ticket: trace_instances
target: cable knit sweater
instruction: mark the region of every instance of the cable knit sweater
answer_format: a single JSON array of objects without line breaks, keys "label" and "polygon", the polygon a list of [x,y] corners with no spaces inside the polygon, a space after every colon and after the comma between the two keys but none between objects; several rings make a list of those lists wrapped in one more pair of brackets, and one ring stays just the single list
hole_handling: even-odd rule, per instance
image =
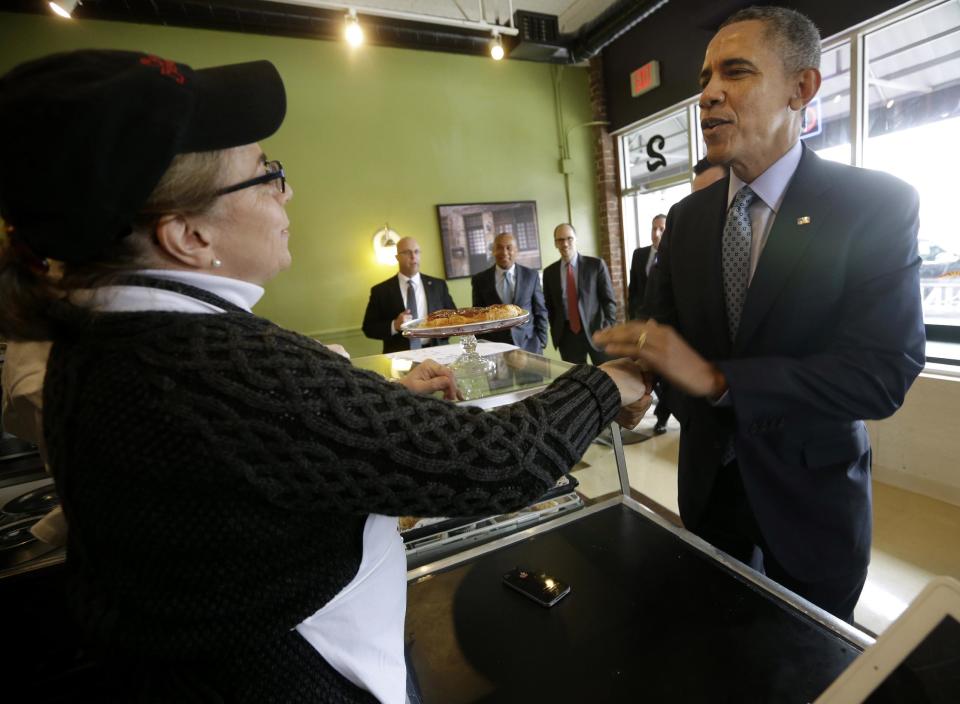
[{"label": "cable knit sweater", "polygon": [[250,314],[230,313],[211,315],[180,313],[108,313],[66,335],[52,347],[45,388],[45,429],[51,462],[70,527],[68,562],[77,617],[95,643],[153,677],[150,691],[218,692],[228,702],[360,702],[372,699],[330,667],[292,628],[335,596],[358,572],[366,514],[468,516],[511,511],[534,500],[571,467],[618,410],[619,393],[606,374],[587,366],[575,367],[533,398],[489,413],[414,394],[350,363],[317,343]]}]

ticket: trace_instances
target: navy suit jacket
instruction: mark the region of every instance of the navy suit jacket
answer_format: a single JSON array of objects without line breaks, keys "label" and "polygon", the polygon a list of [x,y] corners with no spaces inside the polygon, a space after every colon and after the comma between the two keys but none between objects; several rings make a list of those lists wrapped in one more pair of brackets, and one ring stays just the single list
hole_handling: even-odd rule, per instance
[{"label": "navy suit jacket", "polygon": [[671,209],[644,306],[657,321],[671,324],[703,357],[714,362],[728,379],[730,407],[723,408],[675,392],[670,404],[681,423],[679,478],[679,505],[684,524],[695,531],[706,507],[727,439],[732,435],[744,488],[761,532],[774,556],[794,577],[811,581],[850,574],[867,566],[871,536],[870,441],[863,419],[880,419],[895,413],[924,364],[925,339],[919,287],[918,196],[912,187],[889,175],[826,162],[804,147],[800,164],[785,194],[749,287],[736,340],[729,341],[721,271],[721,239],[727,203],[728,178],[689,196]]},{"label": "navy suit jacket", "polygon": [[652,246],[638,248],[634,251],[630,271],[630,281],[628,289],[628,318],[635,319],[646,317],[643,313],[643,307],[647,283],[649,278],[646,267],[652,247]]},{"label": "navy suit jacket", "polygon": [[[406,309],[406,304],[400,290],[398,274],[372,287],[362,326],[365,337],[383,340],[383,353],[410,349],[410,341],[401,334],[391,335],[391,324],[402,311]],[[444,280],[421,274],[421,278],[425,291],[428,304],[428,313],[441,309],[451,309],[456,308]],[[448,340],[444,339],[423,339],[423,346],[434,344],[446,344]]]},{"label": "navy suit jacket", "polygon": [[[589,344],[596,350],[591,335],[599,329],[613,325],[616,321],[616,302],[609,273],[606,264],[602,259],[578,254],[577,267],[577,284],[579,300],[579,311]],[[549,314],[550,326],[554,347],[558,347],[563,334],[566,317],[566,311],[561,280],[561,261],[559,260],[545,267],[543,284],[546,304]]]},{"label": "navy suit jacket", "polygon": [[[530,319],[522,325],[503,331],[485,334],[480,336],[485,339],[513,344],[522,349],[539,354],[547,344],[548,326],[548,316],[537,270],[515,264],[515,290],[513,303],[530,312]],[[496,265],[472,276],[472,305],[480,307],[502,303],[496,287]]]}]

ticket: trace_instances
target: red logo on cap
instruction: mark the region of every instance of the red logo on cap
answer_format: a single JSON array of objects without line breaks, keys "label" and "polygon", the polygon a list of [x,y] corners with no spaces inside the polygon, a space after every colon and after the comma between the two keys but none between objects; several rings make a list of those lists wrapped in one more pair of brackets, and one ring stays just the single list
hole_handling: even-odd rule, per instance
[{"label": "red logo on cap", "polygon": [[140,63],[146,66],[155,66],[160,68],[161,75],[172,77],[178,85],[183,85],[186,81],[185,77],[178,70],[176,64],[172,61],[163,59],[154,55],[149,55],[140,59]]}]

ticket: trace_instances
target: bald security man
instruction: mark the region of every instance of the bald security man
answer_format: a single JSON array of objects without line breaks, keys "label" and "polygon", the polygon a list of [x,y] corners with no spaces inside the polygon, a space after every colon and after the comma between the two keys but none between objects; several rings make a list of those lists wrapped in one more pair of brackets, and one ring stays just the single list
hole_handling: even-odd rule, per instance
[{"label": "bald security man", "polygon": [[428,276],[420,272],[420,247],[417,241],[411,237],[404,237],[397,243],[398,274],[372,287],[362,326],[366,338],[383,340],[383,353],[399,351],[439,344],[447,344],[447,339],[419,339],[407,338],[400,334],[400,325],[414,318],[424,317],[429,313],[441,309],[456,308],[444,280]]}]

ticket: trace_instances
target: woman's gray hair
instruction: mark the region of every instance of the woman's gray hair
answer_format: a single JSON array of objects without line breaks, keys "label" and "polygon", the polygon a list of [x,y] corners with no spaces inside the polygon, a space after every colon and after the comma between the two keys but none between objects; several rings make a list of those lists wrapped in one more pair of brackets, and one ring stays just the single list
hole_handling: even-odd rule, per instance
[{"label": "woman's gray hair", "polygon": [[77,264],[65,263],[62,278],[51,277],[36,269],[31,259],[25,259],[18,251],[10,237],[0,237],[0,299],[4,304],[0,312],[0,337],[11,339],[52,339],[56,334],[60,319],[52,315],[53,307],[65,305],[71,290],[106,285],[126,272],[158,264],[155,230],[160,218],[168,214],[188,215],[208,212],[214,207],[228,167],[229,150],[182,154],[176,156],[131,225],[132,232],[101,251],[94,261]]},{"label": "woman's gray hair", "polygon": [[720,28],[740,22],[755,20],[765,23],[766,36],[774,41],[782,59],[786,73],[792,73],[809,68],[820,69],[821,40],[819,31],[812,21],[801,13],[794,10],[780,7],[764,7],[752,6],[734,13],[721,24]]},{"label": "woman's gray hair", "polygon": [[65,288],[91,287],[108,283],[115,275],[139,268],[147,268],[156,263],[155,252],[152,246],[156,224],[162,216],[173,213],[192,214],[207,212],[216,202],[218,190],[224,186],[223,174],[227,169],[227,150],[180,154],[175,157],[133,222],[131,234],[103,250],[95,260],[87,263],[65,265],[63,284]]}]

